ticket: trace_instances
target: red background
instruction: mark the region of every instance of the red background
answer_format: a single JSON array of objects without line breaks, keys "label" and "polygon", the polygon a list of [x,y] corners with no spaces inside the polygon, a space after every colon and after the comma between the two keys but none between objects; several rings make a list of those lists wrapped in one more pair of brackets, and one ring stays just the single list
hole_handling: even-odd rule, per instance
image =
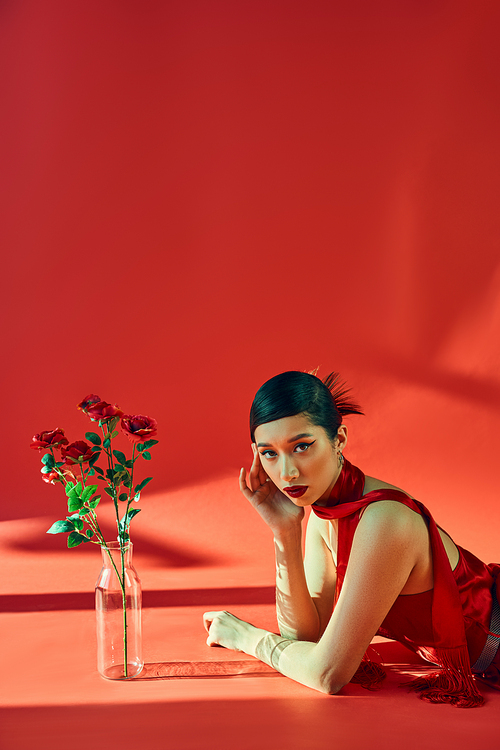
[{"label": "red background", "polygon": [[[424,502],[455,539],[486,560],[499,560],[500,303],[499,204],[500,144],[499,3],[494,0],[142,0],[3,0],[0,6],[2,309],[2,482],[0,551],[4,564],[0,624],[6,682],[0,701],[0,745],[7,750],[41,747],[111,749],[131,740],[151,749],[331,747],[333,737],[352,748],[466,748],[493,745],[498,734],[498,692],[484,688],[486,707],[476,712],[425,704],[398,685],[421,667],[395,642],[376,645],[390,672],[382,692],[373,695],[352,684],[331,699],[278,675],[244,678],[148,681],[147,673],[175,660],[231,662],[234,652],[206,647],[201,612],[225,607],[264,628],[275,629],[272,546],[269,531],[237,492],[237,469],[250,461],[247,411],[262,381],[285,369],[339,370],[367,414],[349,419],[348,457],[365,471],[400,486]],[[67,552],[63,538],[43,533],[64,511],[64,492],[41,482],[39,456],[28,448],[33,433],[61,426],[74,441],[90,427],[75,406],[88,392],[158,420],[160,442],[147,469],[155,477],[140,501],[144,511],[133,522],[134,555],[143,583],[145,677],[127,684],[102,681],[95,670],[95,630],[92,591],[100,561],[92,544]],[[109,505],[101,508],[106,533],[113,528]]]},{"label": "red background", "polygon": [[2,106],[3,360],[2,371],[3,517],[59,516],[62,497],[40,481],[38,456],[27,447],[33,433],[62,425],[71,439],[79,439],[89,425],[73,407],[91,391],[129,411],[154,416],[161,426],[151,493],[232,475],[250,458],[247,416],[253,393],[266,378],[286,369],[340,370],[367,413],[351,420],[350,458],[368,472],[404,487],[433,508],[439,521],[464,544],[487,558],[499,558],[493,529],[498,527],[500,269],[499,246],[500,99],[497,2],[462,0],[354,2],[257,0],[117,1],[11,0],[1,5]]}]

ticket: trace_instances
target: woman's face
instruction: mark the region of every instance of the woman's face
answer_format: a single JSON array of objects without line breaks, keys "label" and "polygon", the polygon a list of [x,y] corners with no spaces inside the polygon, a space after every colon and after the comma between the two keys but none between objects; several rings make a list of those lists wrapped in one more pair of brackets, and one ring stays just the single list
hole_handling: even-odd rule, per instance
[{"label": "woman's face", "polygon": [[347,437],[346,429],[343,424],[339,429],[338,436],[332,445],[324,428],[312,424],[303,413],[257,426],[255,433],[255,439],[262,466],[274,484],[298,506],[305,507],[317,501],[326,501],[340,473],[338,449],[344,447]]}]

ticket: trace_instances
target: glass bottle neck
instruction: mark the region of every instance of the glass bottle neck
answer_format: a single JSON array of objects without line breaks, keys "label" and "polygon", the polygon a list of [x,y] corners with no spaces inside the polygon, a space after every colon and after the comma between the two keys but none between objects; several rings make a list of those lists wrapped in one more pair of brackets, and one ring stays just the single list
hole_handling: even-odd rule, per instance
[{"label": "glass bottle neck", "polygon": [[[116,567],[120,570],[122,562],[121,561],[121,553],[119,541],[107,543],[106,547],[101,547],[103,562],[104,567],[112,568],[113,566],[110,557],[111,556]],[[124,547],[124,562],[126,567],[130,567],[132,563],[132,556],[133,546],[132,542],[128,542]]]}]

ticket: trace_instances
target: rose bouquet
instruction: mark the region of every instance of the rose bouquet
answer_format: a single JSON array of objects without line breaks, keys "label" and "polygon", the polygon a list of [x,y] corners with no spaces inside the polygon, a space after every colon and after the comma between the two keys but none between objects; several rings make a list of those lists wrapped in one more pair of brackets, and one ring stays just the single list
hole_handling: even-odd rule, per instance
[{"label": "rose bouquet", "polygon": [[[147,477],[134,485],[135,464],[140,460],[151,461],[150,449],[156,444],[157,424],[154,419],[141,415],[127,415],[116,405],[112,405],[91,394],[77,406],[97,425],[101,433],[90,431],[85,433],[85,440],[79,440],[70,444],[61,428],[36,434],[31,443],[32,448],[45,453],[42,457],[42,478],[48,483],[64,485],[67,498],[68,515],[62,520],[56,521],[47,532],[51,534],[68,533],[67,546],[71,548],[90,542],[100,545],[117,577],[121,594],[121,605],[123,612],[123,645],[124,677],[128,678],[127,649],[127,592],[126,555],[130,545],[130,522],[141,510],[131,505],[140,501],[141,492],[153,477]],[[103,483],[103,490],[111,499],[114,505],[117,528],[117,542],[107,544],[98,521],[96,510],[101,500],[98,482]],[[130,459],[121,451],[113,448],[113,442],[119,433],[118,426],[132,443],[132,453]],[[119,548],[120,558],[115,561],[112,548]],[[97,464],[104,459],[104,468]]]}]

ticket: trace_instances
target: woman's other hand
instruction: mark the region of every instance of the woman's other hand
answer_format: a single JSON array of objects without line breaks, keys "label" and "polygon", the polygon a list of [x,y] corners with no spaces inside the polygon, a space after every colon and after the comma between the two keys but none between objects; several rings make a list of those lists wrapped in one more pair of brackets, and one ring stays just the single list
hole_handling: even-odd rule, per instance
[{"label": "woman's other hand", "polygon": [[238,618],[226,611],[212,611],[204,613],[203,618],[203,623],[208,635],[206,642],[208,646],[221,646],[230,649],[253,654],[256,645],[266,632],[255,627],[249,623]]},{"label": "woman's other hand", "polygon": [[263,468],[260,459],[260,455],[255,444],[251,444],[254,455],[253,462],[248,477],[248,486],[245,468],[240,470],[239,481],[240,491],[252,505],[271,529],[276,538],[301,524],[304,515],[304,509],[297,506],[283,493],[277,487],[269,478]]}]

